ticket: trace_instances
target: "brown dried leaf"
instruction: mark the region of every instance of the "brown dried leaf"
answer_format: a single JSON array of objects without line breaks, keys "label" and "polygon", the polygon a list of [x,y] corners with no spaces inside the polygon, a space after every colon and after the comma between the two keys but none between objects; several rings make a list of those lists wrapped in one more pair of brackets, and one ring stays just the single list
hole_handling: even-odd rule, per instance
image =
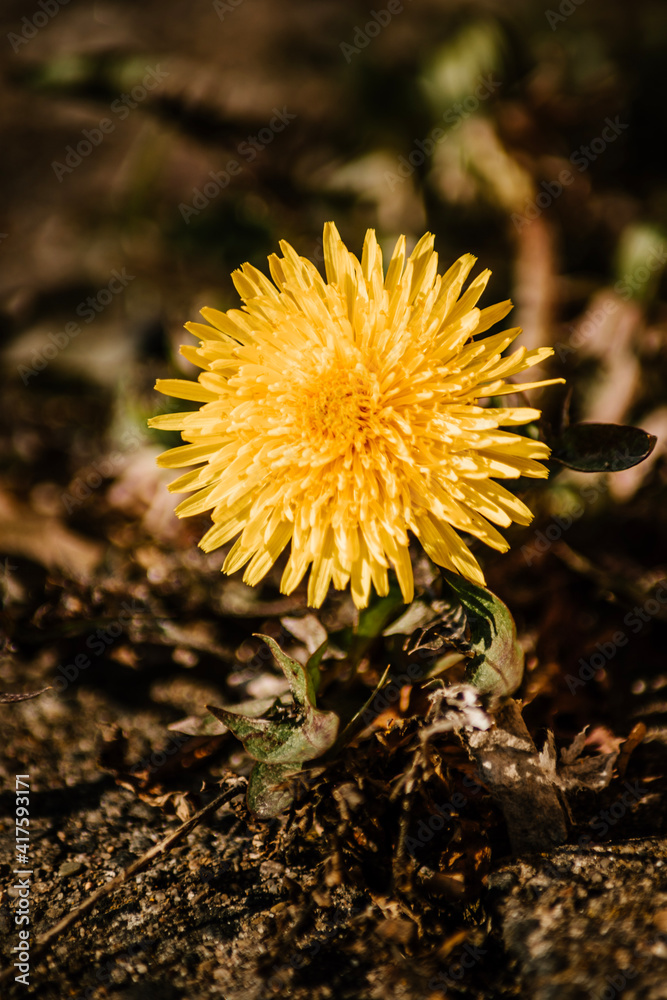
[{"label": "brown dried leaf", "polygon": [[39,563],[49,569],[58,569],[67,576],[83,580],[91,578],[104,553],[104,545],[90,540],[68,529],[58,518],[37,513],[29,506],[21,503],[6,492],[0,492],[0,552],[24,557]]},{"label": "brown dried leaf", "polygon": [[21,702],[35,698],[51,689],[50,685],[37,691],[17,693],[12,693],[0,692],[0,704],[5,704]]},{"label": "brown dried leaf", "polygon": [[304,644],[310,656],[327,640],[328,636],[326,631],[316,616],[312,614],[307,614],[301,617],[290,617],[286,616],[281,618],[281,625]]},{"label": "brown dried leaf", "polygon": [[470,732],[462,731],[461,736],[479,767],[482,780],[502,807],[507,825],[513,852],[519,853],[543,850],[565,840],[567,835],[567,825],[555,778],[555,763],[539,754],[523,720],[518,702],[510,699],[497,713],[495,726],[487,731],[474,730]]},{"label": "brown dried leaf", "polygon": [[599,753],[592,756],[582,757],[582,752],[588,741],[587,732],[589,727],[585,727],[574,739],[570,746],[561,750],[560,761],[557,762],[555,745],[553,734],[549,732],[541,756],[547,771],[553,775],[555,783],[565,791],[578,791],[582,790],[599,791],[606,787],[611,781],[614,764],[618,756],[619,750],[615,749],[608,753]]}]

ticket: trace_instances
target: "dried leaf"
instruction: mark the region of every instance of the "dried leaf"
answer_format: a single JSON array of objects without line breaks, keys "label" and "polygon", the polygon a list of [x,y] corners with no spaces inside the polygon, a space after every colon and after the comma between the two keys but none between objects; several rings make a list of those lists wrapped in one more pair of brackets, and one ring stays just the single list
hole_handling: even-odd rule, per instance
[{"label": "dried leaf", "polygon": [[316,616],[311,613],[298,618],[286,616],[280,619],[282,626],[304,644],[309,654],[312,654],[325,643],[328,637],[325,629]]},{"label": "dried leaf", "polygon": [[619,756],[617,764],[617,770],[619,777],[624,777],[632,753],[642,742],[647,733],[647,726],[642,722],[638,722],[632,729],[627,738],[621,745],[619,749]]},{"label": "dried leaf", "polygon": [[505,818],[513,851],[517,853],[543,850],[565,840],[567,835],[566,819],[559,797],[555,772],[555,762],[539,754],[522,718],[519,704],[511,699],[498,711],[495,727],[484,732],[476,730],[469,733],[463,730],[461,736],[479,767],[481,779],[501,805]]},{"label": "dried leaf", "polygon": [[30,507],[17,501],[7,493],[0,492],[0,552],[24,557],[39,563],[49,569],[57,569],[71,577],[85,580],[90,578],[104,555],[104,546],[71,531],[58,518],[37,513]]},{"label": "dried leaf", "polygon": [[432,621],[435,617],[434,606],[419,600],[414,600],[402,615],[383,630],[382,636],[391,636],[396,634],[411,635],[417,628],[422,628]]},{"label": "dried leaf", "polygon": [[549,732],[541,756],[546,768],[552,773],[556,784],[562,789],[568,791],[579,791],[583,790],[600,791],[610,783],[614,765],[619,753],[618,749],[606,754],[596,754],[585,757],[580,756],[587,742],[587,726],[574,739],[570,746],[561,750],[560,761],[556,762],[556,752],[553,734]]},{"label": "dried leaf", "polygon": [[17,693],[13,694],[12,693],[0,692],[0,704],[7,704],[20,702],[32,699],[37,697],[51,689],[50,685],[37,691]]},{"label": "dried leaf", "polygon": [[181,733],[190,736],[211,736],[222,735],[228,731],[227,727],[211,714],[201,718],[194,716],[189,716],[171,724],[167,727],[169,731]]},{"label": "dried leaf", "polygon": [[411,655],[425,649],[433,652],[440,649],[454,648],[464,657],[473,657],[474,650],[470,643],[471,635],[466,613],[462,604],[436,600],[429,603],[415,601],[400,618],[383,631],[384,636],[399,634],[405,634],[409,636],[402,648]]}]

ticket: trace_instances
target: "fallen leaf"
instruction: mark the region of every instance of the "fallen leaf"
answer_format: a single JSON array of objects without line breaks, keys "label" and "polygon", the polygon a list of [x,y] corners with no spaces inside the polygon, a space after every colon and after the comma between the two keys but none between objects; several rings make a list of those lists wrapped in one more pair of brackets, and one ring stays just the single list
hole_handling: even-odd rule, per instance
[{"label": "fallen leaf", "polygon": [[539,754],[524,722],[518,701],[509,700],[497,713],[494,727],[487,730],[461,731],[461,737],[478,766],[482,782],[486,785],[503,809],[513,852],[517,854],[546,850],[556,844],[564,842],[567,836],[566,817],[560,800],[554,759],[549,755],[545,758]]},{"label": "fallen leaf", "polygon": [[102,558],[106,547],[101,543],[92,541],[70,530],[56,517],[39,514],[27,505],[20,502],[6,492],[0,492],[0,552],[27,558],[44,566],[48,569],[57,569],[70,577],[82,580],[89,580]]},{"label": "fallen leaf", "polygon": [[284,617],[280,620],[282,625],[294,636],[304,644],[309,654],[313,654],[328,638],[326,631],[316,616],[312,614],[307,614],[301,617]]},{"label": "fallen leaf", "polygon": [[558,761],[553,734],[549,732],[540,756],[545,772],[550,774],[555,784],[564,791],[579,791],[584,790],[599,791],[605,788],[611,781],[614,765],[619,753],[617,749],[609,753],[581,757],[587,738],[587,727],[574,738],[570,746],[562,749]]},{"label": "fallen leaf", "polygon": [[0,704],[16,703],[32,699],[37,697],[51,689],[50,685],[37,691],[17,693],[13,694],[12,693],[0,692]]}]

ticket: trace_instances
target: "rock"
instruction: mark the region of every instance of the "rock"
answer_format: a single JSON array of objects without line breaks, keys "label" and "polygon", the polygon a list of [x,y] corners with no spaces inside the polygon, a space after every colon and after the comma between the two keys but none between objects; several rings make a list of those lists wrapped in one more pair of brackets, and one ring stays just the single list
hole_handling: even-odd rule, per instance
[{"label": "rock", "polygon": [[70,861],[62,863],[58,870],[59,877],[68,877],[80,873],[84,867],[82,863]]}]

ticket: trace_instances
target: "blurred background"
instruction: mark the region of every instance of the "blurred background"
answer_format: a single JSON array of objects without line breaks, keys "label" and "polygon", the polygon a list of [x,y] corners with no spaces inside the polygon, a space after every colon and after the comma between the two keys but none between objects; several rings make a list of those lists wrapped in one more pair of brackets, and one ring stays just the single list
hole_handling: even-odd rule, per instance
[{"label": "blurred background", "polygon": [[[195,810],[226,770],[250,770],[236,740],[200,726],[206,705],[275,697],[287,684],[254,632],[272,636],[302,662],[328,631],[333,647],[361,649],[355,705],[362,704],[389,662],[400,665],[397,643],[351,638],[355,615],[348,594],[331,593],[317,618],[304,618],[305,587],[288,597],[279,593],[280,566],[254,590],[220,573],[224,551],[205,555],[197,546],[209,516],[178,521],[155,457],[177,437],[146,430],[148,416],[184,405],[153,392],[155,378],[196,374],[177,351],[201,306],[237,307],[230,272],[247,260],[262,269],[282,238],[320,266],[322,223],[333,218],[349,248],[359,254],[366,227],[375,227],[386,253],[403,232],[412,246],[427,229],[435,233],[442,271],[464,252],[494,272],[482,305],[513,298],[509,323],[524,327],[516,346],[554,346],[555,355],[534,378],[564,376],[568,384],[529,393],[555,429],[569,404],[571,419],[636,424],[658,437],[649,459],[623,472],[583,475],[553,464],[550,479],[516,484],[536,516],[532,526],[511,528],[507,555],[476,549],[491,588],[511,607],[525,652],[524,718],[539,744],[549,728],[561,749],[587,727],[582,774],[598,751],[609,764],[607,777],[571,797],[574,842],[618,798],[624,778],[639,790],[594,839],[617,841],[623,858],[629,837],[657,835],[667,822],[667,586],[667,282],[667,175],[662,144],[666,130],[667,5],[661,0],[376,0],[188,0],[4,0],[0,14],[0,692],[52,691],[17,705],[2,705],[1,809],[13,824],[15,772],[30,774],[34,917],[43,929]],[[121,957],[141,932],[150,943],[152,970],[114,973],[133,977],[142,998],[191,996],[195,960],[199,996],[264,997],[256,962],[285,964],[286,935],[274,893],[292,894],[296,883],[257,870],[275,827],[252,820],[238,801],[136,886],[49,955],[52,996],[110,994],[94,980],[100,948]],[[422,958],[405,948],[405,905],[386,904],[383,937],[356,922],[344,957],[334,930],[305,977],[324,984],[294,996],[331,996],[330,984],[349,976],[349,996],[381,960],[390,970],[372,996],[426,996],[436,952],[444,964],[486,912],[478,900],[492,861],[509,854],[504,820],[488,795],[479,796],[424,853],[434,877],[410,902],[426,938]],[[309,914],[318,872],[337,885],[327,847],[359,778],[370,793],[334,853],[357,884],[359,912],[368,912],[367,885],[387,893],[402,803],[387,793],[414,764],[408,739],[426,710],[426,697],[408,686],[377,722],[378,732],[325,772],[291,827]],[[591,875],[591,924],[573,932],[572,960],[599,976],[635,959],[638,922],[656,905],[665,930],[650,844],[621,885],[639,894],[624,907],[602,898],[602,874]],[[484,996],[515,995],[513,957],[533,935],[537,890],[530,882],[523,922],[494,932],[472,976]],[[430,817],[431,801],[444,802],[474,768],[454,736],[439,743],[437,770],[413,818]],[[570,982],[569,960],[553,958],[559,932],[542,916],[545,986],[519,995],[553,996],[555,970]],[[574,847],[562,883],[563,914],[582,911],[581,856]],[[0,926],[11,941],[14,921],[4,901]],[[394,966],[414,985],[390,989]],[[276,929],[269,954],[261,911]],[[603,789],[619,748],[615,784]],[[598,979],[582,996],[607,995]],[[420,587],[432,579],[421,562]]]},{"label": "blurred background", "polygon": [[[275,573],[254,591],[219,575],[222,553],[205,556],[195,547],[207,518],[177,523],[155,457],[175,436],[147,432],[146,418],[172,404],[152,390],[155,377],[195,371],[177,351],[189,338],[182,328],[204,305],[237,306],[229,272],[247,260],[262,268],[282,237],[320,264],[322,224],[334,218],[347,245],[359,254],[366,227],[373,226],[387,251],[401,232],[413,244],[426,229],[434,232],[443,270],[465,251],[494,272],[484,305],[512,296],[511,322],[524,328],[520,344],[556,348],[545,374],[566,376],[576,419],[636,424],[659,436],[649,461],[613,476],[553,475],[548,484],[529,484],[535,525],[511,531],[511,555],[482,554],[490,583],[513,607],[530,657],[528,688],[537,718],[567,734],[587,719],[628,729],[635,711],[654,713],[654,733],[663,734],[659,691],[665,686],[658,641],[666,616],[662,604],[580,691],[567,681],[637,604],[643,605],[665,574],[665,517],[667,180],[661,144],[666,122],[667,7],[659,0],[624,2],[448,2],[444,0],[380,0],[376,5],[328,0],[193,0],[189,3],[7,1],[1,13],[0,326],[2,333],[0,540],[6,633],[5,683],[49,682],[98,618],[113,621],[130,595],[142,611],[123,634],[69,694],[90,699],[101,684],[120,700],[150,696],[147,712],[162,725],[193,704],[184,676],[219,686],[221,659],[233,679],[254,650],[248,632],[272,629],[265,619],[303,605],[303,593],[281,598]],[[556,425],[566,393],[559,388],[531,394]]]}]

